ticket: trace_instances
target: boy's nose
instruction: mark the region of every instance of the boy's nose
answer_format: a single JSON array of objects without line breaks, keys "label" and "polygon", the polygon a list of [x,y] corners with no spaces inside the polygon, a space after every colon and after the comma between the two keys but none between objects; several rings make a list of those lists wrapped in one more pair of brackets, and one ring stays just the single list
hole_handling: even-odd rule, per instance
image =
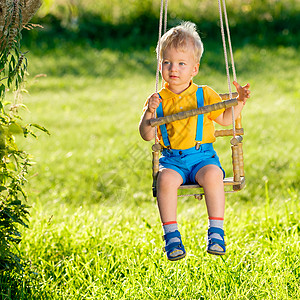
[{"label": "boy's nose", "polygon": [[175,64],[170,64],[170,70],[175,71],[177,69]]}]

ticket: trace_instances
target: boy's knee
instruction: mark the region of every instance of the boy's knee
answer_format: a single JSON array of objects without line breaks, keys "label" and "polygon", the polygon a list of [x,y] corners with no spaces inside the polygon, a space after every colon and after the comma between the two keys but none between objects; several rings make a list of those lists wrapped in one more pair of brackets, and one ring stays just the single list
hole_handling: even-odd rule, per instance
[{"label": "boy's knee", "polygon": [[222,181],[223,183],[223,173],[221,169],[217,166],[213,165],[208,165],[199,170],[197,174],[196,175],[196,180],[202,186],[206,184],[215,183],[219,181]]},{"label": "boy's knee", "polygon": [[181,175],[176,172],[177,171],[167,169],[163,169],[163,170],[159,172],[158,179],[158,185],[165,186],[171,186],[178,187],[181,185],[182,181]]}]

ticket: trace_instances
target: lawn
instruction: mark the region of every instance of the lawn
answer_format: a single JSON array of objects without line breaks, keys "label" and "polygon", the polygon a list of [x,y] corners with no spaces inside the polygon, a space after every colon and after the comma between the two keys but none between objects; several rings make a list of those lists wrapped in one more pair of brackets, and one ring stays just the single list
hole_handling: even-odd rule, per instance
[{"label": "lawn", "polygon": [[[291,47],[263,48],[252,46],[234,47],[239,83],[251,83],[252,96],[243,112],[246,187],[240,192],[227,195],[225,227],[228,252],[224,257],[211,256],[205,252],[206,243],[207,217],[204,201],[198,201],[193,198],[179,198],[178,221],[188,255],[184,260],[174,263],[168,262],[162,251],[162,231],[155,202],[151,195],[151,143],[141,140],[137,128],[144,100],[155,89],[155,49],[124,52],[65,44],[59,48],[41,53],[33,51],[29,56],[29,74],[26,87],[30,93],[24,95],[24,102],[29,109],[21,112],[22,119],[45,126],[51,134],[38,133],[38,139],[20,139],[21,147],[31,154],[36,164],[31,169],[27,188],[31,215],[28,229],[24,229],[22,242],[19,248],[21,254],[30,264],[24,272],[23,286],[13,293],[22,299],[300,299],[299,193],[300,160],[298,132],[300,87],[299,80],[299,49]],[[207,41],[199,75],[195,78],[195,82],[209,85],[219,92],[226,92],[226,79],[221,46]],[[231,163],[229,138],[220,138],[215,144],[224,167],[230,176]]]}]

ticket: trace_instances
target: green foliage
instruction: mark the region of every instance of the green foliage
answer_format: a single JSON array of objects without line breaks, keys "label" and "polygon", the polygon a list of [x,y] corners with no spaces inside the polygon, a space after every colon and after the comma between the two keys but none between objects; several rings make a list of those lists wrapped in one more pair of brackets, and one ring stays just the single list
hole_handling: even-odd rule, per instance
[{"label": "green foliage", "polygon": [[[21,7],[17,1],[10,1],[7,9],[5,19],[5,25],[1,33],[0,54],[0,272],[14,269],[15,268],[21,269],[20,259],[16,253],[16,246],[21,240],[20,226],[27,227],[28,219],[28,207],[24,202],[27,197],[23,187],[26,181],[26,177],[30,163],[29,156],[26,152],[19,149],[15,140],[15,135],[22,134],[26,137],[28,134],[35,135],[31,128],[32,126],[39,127],[38,125],[23,125],[17,110],[24,105],[17,102],[18,97],[19,98],[27,67],[27,61],[25,54],[20,52],[21,28],[22,21],[21,12]],[[13,92],[16,100],[12,103],[6,100],[8,98],[7,91]],[[38,129],[46,130],[41,127]]]},{"label": "green foliage", "polygon": [[[126,50],[134,48],[143,48],[148,47],[156,42],[158,33],[158,22],[160,7],[160,1],[147,0],[142,2],[137,0],[125,1],[97,1],[93,0],[85,1],[51,0],[45,2],[34,21],[45,27],[31,35],[31,42],[41,44],[40,39],[47,40],[48,47],[58,45],[61,40],[71,40],[79,42],[86,40],[97,44],[103,48],[107,47]],[[232,33],[240,44],[253,43],[263,45],[299,45],[298,29],[300,25],[300,6],[298,0],[277,1],[271,0],[262,1],[258,0],[226,0],[227,7]],[[183,0],[176,1],[170,0],[168,4],[168,23],[169,27],[176,25],[182,20],[190,20],[196,23],[203,37],[212,40],[219,34],[219,20],[218,1],[198,0],[187,1]]]},{"label": "green foliage", "polygon": [[0,71],[1,79],[0,94],[0,98],[4,98],[6,88],[18,88],[23,79],[27,65],[27,61],[24,55],[20,51],[21,30],[22,18],[21,9],[21,5],[18,5],[17,2],[11,1],[13,2],[9,2],[6,13],[4,27],[2,30],[1,34],[0,51],[1,49],[0,58]]},{"label": "green foliage", "polygon": [[[1,34],[0,72],[1,80],[0,96],[1,100],[0,123],[0,203],[0,270],[12,270],[16,267],[21,268],[20,259],[15,253],[14,247],[21,241],[21,235],[17,225],[26,226],[28,210],[28,206],[22,203],[26,196],[23,187],[29,164],[28,155],[24,152],[19,150],[15,142],[14,134],[17,132],[23,132],[21,125],[19,123],[15,107],[8,111],[4,104],[7,89],[18,90],[24,78],[27,63],[26,58],[24,63],[24,55],[20,51],[20,41],[21,37],[20,33],[21,15],[19,6],[15,6],[15,2],[11,2],[13,7],[8,7],[7,12],[5,25]],[[19,24],[16,23],[18,18]]]}]

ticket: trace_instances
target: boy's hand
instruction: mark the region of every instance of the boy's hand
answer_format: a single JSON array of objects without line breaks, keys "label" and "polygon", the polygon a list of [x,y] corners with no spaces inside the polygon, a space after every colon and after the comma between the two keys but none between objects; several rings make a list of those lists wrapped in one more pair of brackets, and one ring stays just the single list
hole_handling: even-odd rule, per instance
[{"label": "boy's hand", "polygon": [[148,111],[153,114],[159,105],[162,100],[163,99],[160,99],[158,94],[156,93],[152,94],[148,99],[148,106],[147,111]]},{"label": "boy's hand", "polygon": [[248,83],[244,86],[243,87],[240,85],[235,81],[233,81],[234,86],[235,86],[238,93],[239,94],[238,99],[238,100],[243,102],[243,104],[245,104],[248,97],[249,98],[250,96],[250,92],[249,87],[250,89],[250,84]]}]

